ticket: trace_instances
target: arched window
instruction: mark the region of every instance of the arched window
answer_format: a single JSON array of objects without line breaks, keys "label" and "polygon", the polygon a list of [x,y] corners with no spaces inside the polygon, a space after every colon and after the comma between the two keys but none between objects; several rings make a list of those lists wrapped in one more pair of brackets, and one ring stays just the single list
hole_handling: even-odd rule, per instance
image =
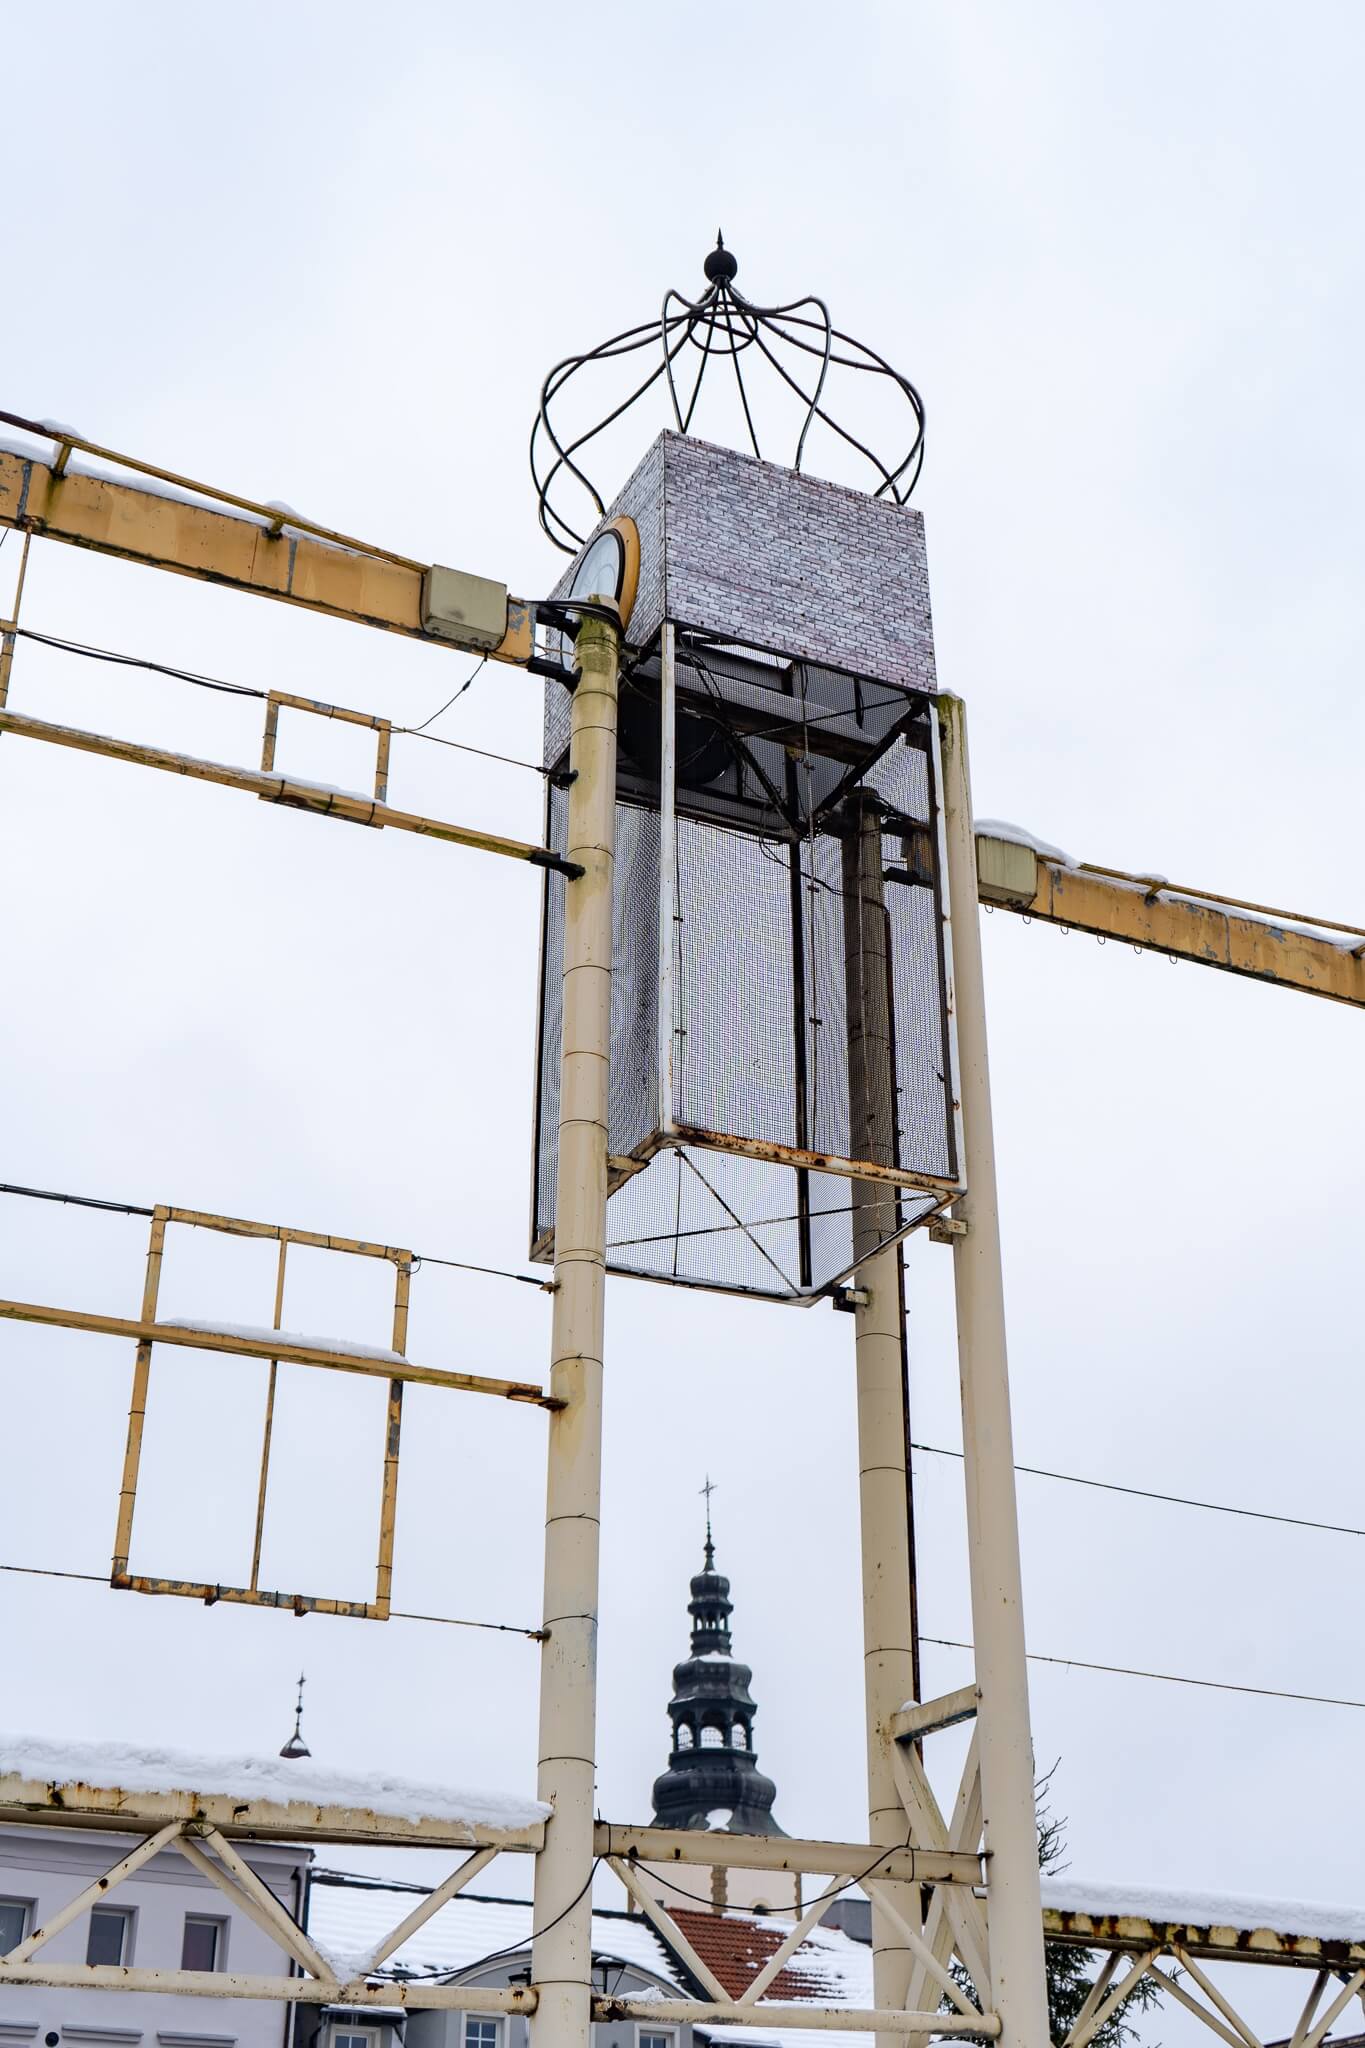
[{"label": "arched window", "polygon": [[734,1749],[743,1750],[749,1747],[747,1731],[742,1722],[736,1722],[732,1730],[731,1745]]},{"label": "arched window", "polygon": [[700,1741],[702,1748],[716,1748],[725,1746],[725,1736],[723,1728],[714,1722],[707,1722],[701,1729]]},{"label": "arched window", "polygon": [[689,1724],[683,1722],[678,1724],[676,1731],[676,1747],[680,1750],[693,1748],[694,1742],[693,1730]]}]

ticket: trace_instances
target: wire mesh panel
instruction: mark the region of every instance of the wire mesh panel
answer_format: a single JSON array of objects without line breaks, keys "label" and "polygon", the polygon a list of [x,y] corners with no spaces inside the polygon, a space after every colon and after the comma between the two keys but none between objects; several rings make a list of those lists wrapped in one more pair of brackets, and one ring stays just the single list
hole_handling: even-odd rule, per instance
[{"label": "wire mesh panel", "polygon": [[[672,1282],[800,1301],[828,1291],[865,1257],[945,1206],[958,1187],[931,700],[922,693],[666,628],[661,638],[622,675],[616,825],[608,1258],[614,1268]],[[564,882],[552,872],[546,878],[533,1256],[552,1256]],[[547,712],[548,846],[564,850],[567,695],[553,687]]]}]

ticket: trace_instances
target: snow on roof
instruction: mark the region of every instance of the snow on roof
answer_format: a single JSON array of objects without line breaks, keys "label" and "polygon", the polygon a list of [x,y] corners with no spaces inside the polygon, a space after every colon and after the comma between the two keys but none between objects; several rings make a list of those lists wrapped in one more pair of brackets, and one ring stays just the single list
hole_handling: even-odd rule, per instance
[{"label": "snow on roof", "polygon": [[[395,1968],[439,1976],[465,1971],[487,1956],[528,1946],[532,1935],[532,1908],[529,1903],[462,1894],[447,1903],[381,1966],[386,1974]],[[347,1884],[344,1873],[314,1874],[309,1897],[309,1934],[323,1953],[340,1967],[362,1972],[380,1941],[410,1914],[420,1897],[412,1888]],[[683,1988],[674,1963],[646,1920],[594,1913],[592,1925],[593,1953],[614,1958],[659,1979],[674,1990]]]},{"label": "snow on roof", "polygon": [[[760,2004],[809,2001],[858,2009],[873,2008],[872,1949],[833,1928],[817,1925],[779,1973]],[[730,1914],[722,1919],[697,1911],[673,1908],[673,1918],[726,1988],[736,1996],[792,1930],[793,1921],[770,1915]],[[811,2035],[805,2030],[784,2029],[778,2023],[771,2027],[705,2025],[704,2034],[711,2042],[746,2043],[748,2048],[810,2048]],[[850,2030],[827,2035],[851,2048],[873,2048],[873,2035]]]},{"label": "snow on roof", "polygon": [[1365,1944],[1365,1906],[1351,1906],[1300,1900],[1275,1899],[1221,1892],[1199,1892],[1078,1879],[1069,1876],[1041,1879],[1043,1908],[1095,1918],[1134,1917],[1160,1924],[1200,1927],[1223,1927],[1244,1931],[1264,1930],[1283,1935]]},{"label": "snow on roof", "polygon": [[186,1793],[248,1801],[363,1808],[386,1816],[414,1821],[424,1818],[509,1829],[533,1827],[549,1816],[550,1808],[542,1802],[502,1793],[423,1783],[385,1770],[342,1772],[307,1761],[255,1756],[219,1756],[156,1746],[46,1738],[22,1733],[0,1732],[0,1773],[57,1786],[80,1784],[143,1793]]}]

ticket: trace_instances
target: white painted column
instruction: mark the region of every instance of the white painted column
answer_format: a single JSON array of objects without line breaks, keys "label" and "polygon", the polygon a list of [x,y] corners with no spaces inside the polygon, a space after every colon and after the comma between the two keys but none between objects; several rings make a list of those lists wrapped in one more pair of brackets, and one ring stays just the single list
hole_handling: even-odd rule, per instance
[{"label": "white painted column", "polygon": [[938,698],[948,883],[965,1157],[962,1166],[968,1193],[954,1205],[954,1216],[968,1225],[953,1247],[978,1712],[992,1999],[1003,2025],[1002,2048],[1045,2048],[1049,2041],[1018,1529],[1008,1378],[1002,1264],[989,1079],[975,846],[964,708],[959,699]]},{"label": "white painted column", "polygon": [[566,857],[585,871],[566,883],[554,1298],[550,1392],[565,1405],[550,1415],[545,1550],[538,1791],[555,1808],[535,1868],[532,1974],[539,2000],[531,2031],[540,2048],[589,2048],[591,2033],[591,1881],[595,1795],[596,1659],[599,1559],[615,789],[619,634],[609,623],[589,617],[579,627],[575,653],[581,674],[572,702]]}]

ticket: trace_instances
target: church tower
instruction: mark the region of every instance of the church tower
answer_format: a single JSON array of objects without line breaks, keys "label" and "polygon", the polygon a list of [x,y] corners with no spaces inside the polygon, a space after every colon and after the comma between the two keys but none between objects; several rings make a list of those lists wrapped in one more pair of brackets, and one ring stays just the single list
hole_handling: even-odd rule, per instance
[{"label": "church tower", "polygon": [[750,1692],[751,1669],[731,1656],[729,1579],[716,1571],[708,1500],[704,1569],[691,1580],[691,1654],[674,1668],[674,1690],[668,1709],[673,1735],[669,1767],[653,1785],[654,1825],[668,1828],[776,1835],[785,1833],[772,1815],[776,1784],[757,1769],[753,1730],[757,1708]]}]

